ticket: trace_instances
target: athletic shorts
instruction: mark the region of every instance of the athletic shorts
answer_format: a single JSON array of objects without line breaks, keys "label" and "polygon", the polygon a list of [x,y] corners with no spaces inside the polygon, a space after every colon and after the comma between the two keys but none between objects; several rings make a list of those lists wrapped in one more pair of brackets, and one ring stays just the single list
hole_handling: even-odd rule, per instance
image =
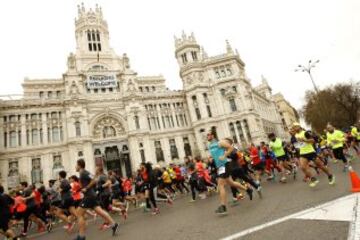
[{"label": "athletic shorts", "polygon": [[62,198],[61,205],[58,207],[65,210],[68,209],[69,209],[69,208],[74,206],[74,201],[72,197],[71,198],[67,198],[63,199]]},{"label": "athletic shorts", "polygon": [[281,162],[282,161],[288,161],[289,159],[287,155],[285,155],[277,157],[277,160]]},{"label": "athletic shorts", "polygon": [[224,165],[226,166],[223,166],[217,169],[218,173],[218,177],[221,178],[225,179],[230,177],[231,175],[231,169],[230,162],[228,162]]},{"label": "athletic shorts", "polygon": [[356,143],[360,143],[360,139],[356,139],[355,141]]},{"label": "athletic shorts", "polygon": [[74,200],[73,204],[74,203],[73,205],[75,208],[79,207],[82,201],[82,199],[78,199],[80,200]]},{"label": "athletic shorts", "polygon": [[57,201],[52,201],[50,205],[56,207],[60,207],[61,206],[61,202],[63,201],[59,200],[55,200]]},{"label": "athletic shorts", "polygon": [[96,196],[84,196],[84,197],[81,202],[79,207],[86,209],[93,209],[98,206],[99,206],[99,204]]},{"label": "athletic shorts", "polygon": [[265,167],[265,163],[263,162],[261,162],[257,164],[252,166],[255,171],[264,171]]},{"label": "athletic shorts", "polygon": [[301,158],[304,158],[308,160],[309,161],[315,161],[317,156],[318,155],[314,152],[312,153],[311,153],[300,155]]}]

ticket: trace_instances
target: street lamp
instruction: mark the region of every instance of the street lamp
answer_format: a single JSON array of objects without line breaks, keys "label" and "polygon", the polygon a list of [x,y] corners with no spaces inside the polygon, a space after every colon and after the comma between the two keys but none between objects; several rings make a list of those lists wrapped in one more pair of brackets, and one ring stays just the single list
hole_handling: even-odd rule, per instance
[{"label": "street lamp", "polygon": [[301,71],[302,72],[306,72],[308,73],[311,80],[314,88],[317,94],[319,91],[315,83],[311,73],[311,69],[315,67],[317,63],[319,63],[320,60],[316,60],[316,61],[309,60],[308,65],[307,67],[303,65],[298,65],[298,66],[295,70],[295,72]]}]

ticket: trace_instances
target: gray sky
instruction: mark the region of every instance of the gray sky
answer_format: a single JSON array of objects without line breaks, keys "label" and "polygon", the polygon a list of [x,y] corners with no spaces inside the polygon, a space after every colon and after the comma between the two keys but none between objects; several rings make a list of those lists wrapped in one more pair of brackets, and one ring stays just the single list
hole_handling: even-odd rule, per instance
[{"label": "gray sky", "polygon": [[[267,78],[275,93],[280,91],[296,108],[301,107],[305,90],[312,88],[311,82],[304,73],[295,73],[294,68],[299,64],[305,64],[310,58],[321,60],[314,72],[314,77],[320,87],[350,79],[360,80],[360,1],[356,0],[209,0],[120,0],[84,0],[85,6],[94,8],[97,2],[103,9],[104,16],[108,23],[110,34],[110,43],[118,55],[126,52],[130,58],[131,67],[141,75],[152,75],[163,74],[170,89],[180,89],[182,85],[178,72],[178,67],[174,55],[174,34],[180,37],[182,29],[189,33],[193,31],[200,45],[203,45],[209,56],[225,52],[225,39],[229,40],[233,48],[237,48],[242,59],[246,64],[246,72],[254,85],[259,84],[262,74]],[[77,5],[82,1],[46,0],[12,0],[2,2],[0,10],[0,25],[2,32],[0,39],[1,53],[1,82],[0,95],[22,93],[21,84],[25,76],[32,78],[60,78],[65,71],[67,55],[75,50],[74,19],[77,15]]]}]

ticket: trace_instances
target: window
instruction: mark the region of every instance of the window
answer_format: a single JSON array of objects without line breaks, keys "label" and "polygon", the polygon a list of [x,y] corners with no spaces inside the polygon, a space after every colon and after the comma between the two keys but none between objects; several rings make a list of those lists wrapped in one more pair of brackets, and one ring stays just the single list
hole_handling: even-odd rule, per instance
[{"label": "window", "polygon": [[4,147],[6,148],[8,145],[8,141],[7,137],[8,135],[6,131],[4,134]]},{"label": "window", "polygon": [[148,125],[150,130],[152,130],[151,125],[150,118],[148,116],[147,121],[148,119]]},{"label": "window", "polygon": [[244,122],[243,120],[244,124],[245,132],[249,140],[251,141],[251,137],[250,130],[248,123],[248,122],[245,118]]},{"label": "window", "polygon": [[30,116],[31,120],[36,120],[37,119],[37,115],[38,114],[35,113],[31,114],[31,118]]},{"label": "window", "polygon": [[240,141],[244,142],[245,140],[243,132],[240,121],[237,121],[236,123],[236,127],[238,132]]},{"label": "window", "polygon": [[159,141],[155,141],[154,143],[155,147],[155,151],[156,157],[157,162],[164,161],[164,156],[163,151],[161,147],[161,142]]},{"label": "window", "polygon": [[152,91],[155,91],[156,89],[153,85],[152,87]]},{"label": "window", "polygon": [[33,184],[40,183],[44,180],[43,179],[41,167],[41,159],[39,158],[33,158],[32,161],[32,172],[31,170],[32,182]]},{"label": "window", "polygon": [[81,123],[78,121],[76,121],[75,124],[75,129],[76,137],[80,137],[81,135]]},{"label": "window", "polygon": [[100,32],[98,31],[88,31],[87,34],[88,45],[89,51],[101,51],[101,43]]},{"label": "window", "polygon": [[136,129],[140,129],[139,117],[137,115],[134,117]]},{"label": "window", "polygon": [[43,129],[40,129],[39,133],[40,137],[40,144],[44,143],[43,142]]},{"label": "window", "polygon": [[42,91],[40,91],[39,96],[41,98],[45,97],[44,96],[44,92]]},{"label": "window", "polygon": [[237,93],[237,88],[238,87],[234,86],[233,85],[232,90],[234,93]]},{"label": "window", "polygon": [[172,160],[177,159],[179,158],[178,153],[178,151],[176,145],[175,139],[170,139],[169,142],[170,148],[171,158]]},{"label": "window", "polygon": [[226,73],[223,67],[221,70],[221,75],[222,77],[226,77]]},{"label": "window", "polygon": [[48,93],[48,98],[52,98],[53,97],[53,93],[54,92],[50,91]]},{"label": "window", "polygon": [[191,54],[194,61],[197,61],[198,60],[197,56],[197,52],[196,51],[192,51]]},{"label": "window", "polygon": [[16,147],[17,145],[17,135],[16,131],[11,131],[10,134],[10,147]]},{"label": "window", "polygon": [[214,135],[215,139],[218,139],[217,132],[217,128],[214,126],[212,126],[211,129],[211,131]]},{"label": "window", "polygon": [[52,130],[52,141],[53,143],[57,143],[60,142],[60,132],[58,127],[53,127]]},{"label": "window", "polygon": [[186,158],[187,156],[191,156],[192,154],[192,152],[188,137],[184,137],[183,139],[184,147],[185,154]]},{"label": "window", "polygon": [[209,99],[208,98],[207,93],[203,93],[204,100],[205,104],[208,104],[209,103]]},{"label": "window", "polygon": [[237,143],[238,141],[237,140],[235,128],[233,123],[230,123],[229,125],[229,129],[234,142]]},{"label": "window", "polygon": [[53,158],[53,169],[61,169],[63,168],[62,164],[62,160],[61,155],[54,155]]},{"label": "window", "polygon": [[222,96],[225,96],[226,90],[224,89],[220,89],[220,92]]},{"label": "window", "polygon": [[226,68],[227,73],[230,77],[232,75],[232,71],[230,65],[227,65]]},{"label": "window", "polygon": [[18,146],[21,146],[22,142],[21,144],[21,131],[18,131],[18,137],[17,135],[18,139]]},{"label": "window", "polygon": [[146,162],[145,154],[144,149],[140,149],[141,162],[144,163]]},{"label": "window", "polygon": [[16,118],[17,119],[15,115],[10,115],[9,117],[9,121],[12,122],[16,122]]},{"label": "window", "polygon": [[143,88],[141,87],[139,87],[139,91],[142,92],[143,92]]},{"label": "window", "polygon": [[57,118],[57,112],[52,112],[51,114],[51,118]]},{"label": "window", "polygon": [[230,98],[229,101],[231,111],[233,112],[237,111],[237,108],[236,103],[234,98]]},{"label": "window", "polygon": [[56,91],[56,97],[59,98],[61,97],[61,92],[60,91]]},{"label": "window", "polygon": [[145,87],[146,92],[149,92],[149,87]]},{"label": "window", "polygon": [[32,145],[38,145],[39,143],[39,134],[37,129],[32,129],[31,133],[32,135]]},{"label": "window", "polygon": [[195,112],[196,114],[197,120],[200,120],[201,119],[201,115],[200,110],[199,108],[195,108]]},{"label": "window", "polygon": [[182,53],[184,54],[181,54],[181,56],[183,64],[186,64],[188,62],[186,53]]},{"label": "window", "polygon": [[7,121],[7,117],[5,115],[3,118],[4,123],[8,122]]},{"label": "window", "polygon": [[182,126],[186,125],[184,123],[184,119],[182,114],[180,114],[179,117],[180,121],[180,125]]},{"label": "window", "polygon": [[208,117],[212,118],[210,117],[212,117],[211,109],[209,105],[207,105],[206,108],[207,109]]}]

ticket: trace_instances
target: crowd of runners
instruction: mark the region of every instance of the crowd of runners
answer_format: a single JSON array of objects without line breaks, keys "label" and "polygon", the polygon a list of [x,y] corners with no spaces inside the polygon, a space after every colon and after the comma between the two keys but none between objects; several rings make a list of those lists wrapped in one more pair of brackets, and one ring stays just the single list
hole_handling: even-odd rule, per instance
[{"label": "crowd of runners", "polygon": [[86,225],[86,219],[99,217],[103,219],[100,230],[108,230],[115,236],[119,228],[119,224],[115,222],[112,216],[118,214],[127,219],[129,206],[143,207],[144,211],[156,215],[160,213],[158,203],[162,202],[171,205],[178,195],[189,194],[189,202],[207,198],[211,194],[218,193],[220,200],[219,207],[215,210],[216,214],[227,214],[227,185],[232,190],[232,202],[236,203],[247,195],[252,200],[255,191],[261,199],[261,182],[265,179],[269,181],[277,180],[281,183],[286,183],[289,178],[296,179],[299,169],[304,173],[303,181],[307,182],[310,187],[315,187],[319,181],[316,177],[321,172],[326,173],[330,185],[335,184],[335,177],[328,165],[329,161],[342,161],[344,172],[348,169],[352,160],[360,156],[360,122],[354,126],[342,130],[336,129],[329,123],[322,134],[317,134],[303,129],[298,123],[294,123],[290,133],[291,139],[281,139],[273,133],[269,134],[267,142],[261,142],[259,146],[252,144],[245,148],[241,147],[230,138],[217,139],[215,133],[211,132],[207,134],[209,156],[206,160],[199,157],[189,158],[182,164],[171,164],[167,166],[155,165],[148,163],[143,163],[133,177],[122,178],[112,171],[105,172],[102,166],[97,166],[95,173],[87,172],[84,159],[77,160],[76,169],[78,175],[68,176],[66,171],[59,172],[58,179],[51,180],[46,184],[36,186],[23,181],[18,188],[10,190],[7,194],[0,183],[0,232],[9,239],[15,239],[19,237],[26,237],[31,226],[36,226],[39,232],[51,231],[55,223],[61,222],[65,231],[71,233],[77,224],[78,234],[76,239],[80,240],[85,239]]}]

